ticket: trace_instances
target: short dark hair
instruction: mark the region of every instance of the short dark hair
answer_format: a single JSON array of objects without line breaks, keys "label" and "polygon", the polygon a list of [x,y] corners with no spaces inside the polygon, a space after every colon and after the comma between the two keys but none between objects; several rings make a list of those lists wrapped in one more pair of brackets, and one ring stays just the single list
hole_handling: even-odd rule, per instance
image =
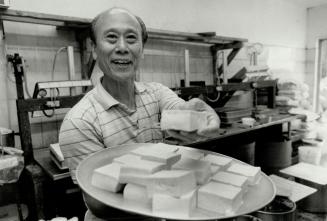
[{"label": "short dark hair", "polygon": [[[92,20],[90,28],[89,27],[90,33],[90,37],[94,44],[96,45],[95,27],[97,22],[102,16],[102,15],[110,10],[112,9],[110,9],[103,12],[98,15]],[[142,19],[138,16],[132,14],[136,19],[139,23],[141,28],[141,32],[143,47],[146,42],[147,42],[148,36],[148,34],[146,26]]]}]

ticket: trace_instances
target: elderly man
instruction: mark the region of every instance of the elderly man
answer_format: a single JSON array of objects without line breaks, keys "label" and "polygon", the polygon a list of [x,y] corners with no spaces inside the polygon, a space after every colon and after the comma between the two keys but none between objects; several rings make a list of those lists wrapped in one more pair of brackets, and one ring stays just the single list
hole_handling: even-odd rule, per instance
[{"label": "elderly man", "polygon": [[179,109],[205,111],[209,113],[207,127],[196,133],[187,133],[171,131],[171,135],[181,140],[190,142],[217,134],[220,123],[219,119],[214,110],[200,99],[193,99],[187,102],[180,98],[166,86],[158,83],[145,83],[135,81],[147,36],[146,27],[140,18],[121,8],[112,8],[101,13],[93,20],[91,37],[94,44],[94,54],[104,75],[99,83],[78,102],[67,114],[62,124],[59,137],[59,143],[67,164],[70,169],[74,183],[76,166],[87,156],[102,149],[124,144],[133,143],[159,142],[163,141],[163,133],[157,125],[160,121],[160,113],[166,109]]}]

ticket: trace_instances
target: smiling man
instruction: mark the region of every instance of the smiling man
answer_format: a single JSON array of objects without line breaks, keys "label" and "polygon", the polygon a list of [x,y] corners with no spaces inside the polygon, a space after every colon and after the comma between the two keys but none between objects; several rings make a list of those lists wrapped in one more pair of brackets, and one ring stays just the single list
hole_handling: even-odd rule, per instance
[{"label": "smiling man", "polygon": [[214,110],[201,100],[193,99],[187,102],[180,98],[171,90],[162,84],[153,82],[147,83],[135,81],[147,36],[146,27],[140,18],[121,8],[112,8],[101,13],[93,19],[91,30],[91,36],[94,46],[94,55],[103,74],[101,81],[76,104],[67,114],[62,124],[59,136],[59,142],[66,162],[69,167],[74,182],[76,183],[75,176],[75,170],[79,163],[89,155],[105,148],[131,143],[145,143],[150,142],[155,143],[163,141],[163,134],[158,125],[160,121],[160,113],[165,109],[182,109],[208,112],[209,123],[200,134],[180,134],[176,132],[171,133],[174,137],[192,142],[200,138],[209,137],[217,133],[220,122]]},{"label": "smiling man", "polygon": [[160,121],[160,113],[166,109],[180,109],[202,111],[208,112],[208,125],[198,134],[173,134],[181,139],[185,138],[191,141],[201,138],[212,136],[218,132],[220,121],[214,110],[204,102],[198,99],[193,99],[187,102],[180,98],[169,88],[159,83],[147,83],[135,81],[136,76],[147,38],[146,28],[142,20],[125,9],[115,8],[104,11],[93,20],[91,30],[91,36],[94,46],[94,55],[103,74],[100,82],[77,103],[67,114],[62,124],[59,136],[59,142],[66,162],[69,167],[74,182],[76,183],[75,172],[78,165],[82,160],[91,154],[104,149],[119,145],[131,143],[145,143],[150,142],[155,143],[163,141],[163,134],[158,125]]}]

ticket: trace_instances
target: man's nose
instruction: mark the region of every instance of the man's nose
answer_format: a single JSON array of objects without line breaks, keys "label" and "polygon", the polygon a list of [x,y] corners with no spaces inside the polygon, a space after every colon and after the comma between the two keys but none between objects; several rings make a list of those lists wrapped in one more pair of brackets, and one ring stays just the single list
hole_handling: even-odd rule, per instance
[{"label": "man's nose", "polygon": [[116,52],[123,53],[127,53],[128,51],[128,47],[126,42],[124,38],[123,37],[119,38],[119,39],[116,46]]}]

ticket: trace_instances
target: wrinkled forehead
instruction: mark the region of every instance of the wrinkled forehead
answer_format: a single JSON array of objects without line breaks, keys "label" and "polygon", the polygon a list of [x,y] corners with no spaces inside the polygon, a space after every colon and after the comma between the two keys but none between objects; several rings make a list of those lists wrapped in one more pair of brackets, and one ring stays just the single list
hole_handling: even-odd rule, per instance
[{"label": "wrinkled forehead", "polygon": [[135,16],[126,10],[122,9],[111,9],[100,14],[99,17],[96,22],[94,28],[95,28],[95,32],[100,32],[109,29],[123,29],[121,28],[135,29],[137,32],[141,34],[141,27],[138,21]]}]

